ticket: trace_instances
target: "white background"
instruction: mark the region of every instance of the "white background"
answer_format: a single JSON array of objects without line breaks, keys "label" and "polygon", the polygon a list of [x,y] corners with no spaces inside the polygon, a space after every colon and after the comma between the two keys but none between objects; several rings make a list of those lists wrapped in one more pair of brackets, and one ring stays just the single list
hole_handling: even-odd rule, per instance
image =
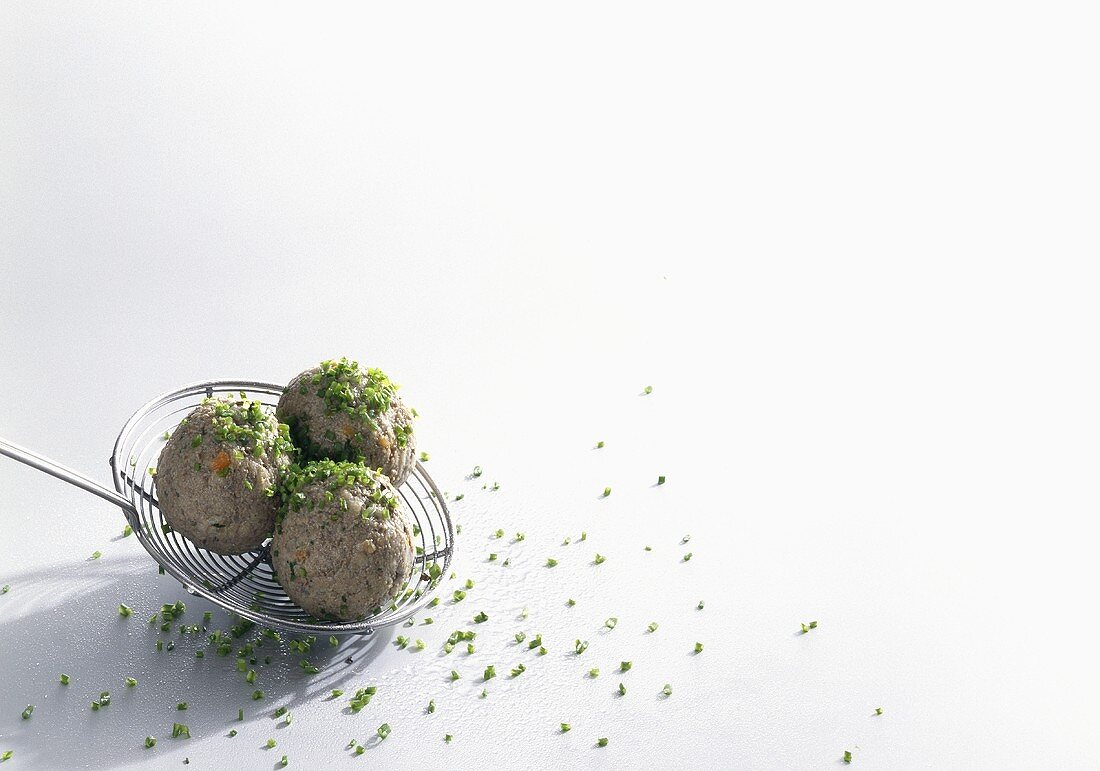
[{"label": "white background", "polygon": [[[395,650],[390,632],[311,657],[327,670],[311,680],[284,654],[260,676],[269,698],[257,704],[229,658],[193,659],[193,640],[158,655],[146,616],[183,592],[157,573],[110,505],[4,458],[0,465],[0,640],[0,750],[16,750],[10,766],[180,764],[267,769],[285,752],[295,767],[635,766],[837,768],[847,748],[861,769],[1100,767],[1095,566],[1100,373],[1097,362],[1098,18],[1090,3],[435,4],[403,8],[181,3],[1,3],[0,17],[0,433],[106,481],[111,443],[128,414],[153,396],[194,380],[231,376],[283,382],[320,359],[345,354],[387,369],[422,416],[418,430],[433,475],[459,502],[458,577],[478,582],[464,603],[438,608],[421,654]],[[439,656],[442,640],[484,609],[476,655]],[[356,717],[322,698],[330,687],[381,686],[375,701]],[[507,643],[515,631],[542,632],[552,652],[540,660]],[[387,721],[394,733],[358,759],[341,748]],[[492,494],[463,478],[476,463],[503,487]],[[492,662],[500,673],[482,701],[477,673]],[[295,723],[277,730],[270,711],[289,704]],[[488,538],[497,527],[528,537],[514,546]],[[190,741],[168,738],[173,720],[191,725]],[[96,714],[87,705],[103,689],[115,700]],[[491,550],[512,556],[512,568],[484,561]],[[583,657],[569,655],[576,637],[592,641]]]}]

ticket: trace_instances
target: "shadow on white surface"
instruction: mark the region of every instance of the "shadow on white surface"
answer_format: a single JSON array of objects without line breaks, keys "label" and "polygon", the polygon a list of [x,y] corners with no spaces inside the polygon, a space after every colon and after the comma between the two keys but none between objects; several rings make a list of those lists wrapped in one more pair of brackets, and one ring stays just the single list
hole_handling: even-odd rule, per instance
[{"label": "shadow on white surface", "polygon": [[[101,767],[172,758],[180,762],[199,745],[214,740],[229,742],[219,753],[252,752],[283,729],[283,718],[272,717],[277,706],[292,711],[306,702],[324,700],[335,687],[348,692],[338,700],[345,701],[354,689],[371,683],[352,679],[364,675],[393,633],[386,629],[366,637],[344,639],[334,648],[326,638],[318,639],[308,654],[290,653],[285,636],[280,642],[261,637],[258,625],[234,641],[233,653],[220,657],[206,635],[218,628],[227,632],[236,619],[158,575],[154,562],[142,557],[104,559],[66,563],[4,577],[12,588],[0,601],[0,654],[5,672],[0,697],[0,750],[12,749],[21,767]],[[184,600],[187,610],[166,633],[147,621],[161,604]],[[255,639],[256,681],[250,685],[237,667],[237,652],[244,643]],[[212,619],[199,634],[181,634],[180,625],[202,624],[204,611],[212,610]],[[171,739],[172,727],[176,722],[188,725],[192,739]],[[111,704],[94,712],[90,705],[104,690],[111,693]],[[298,663],[304,658],[322,670],[309,676]],[[31,703],[36,707],[30,719],[21,719],[22,710]],[[118,615],[120,602],[134,609],[130,617]],[[146,736],[157,737],[156,747],[147,750],[143,745]],[[137,687],[125,687],[126,677],[137,678]],[[71,677],[69,686],[59,682],[61,672]],[[263,699],[252,700],[253,690],[263,690]],[[162,640],[166,650],[157,651],[156,640]],[[244,710],[244,721],[237,721],[238,708]],[[187,710],[176,709],[180,702],[188,702]],[[233,728],[241,735],[226,738]]]}]

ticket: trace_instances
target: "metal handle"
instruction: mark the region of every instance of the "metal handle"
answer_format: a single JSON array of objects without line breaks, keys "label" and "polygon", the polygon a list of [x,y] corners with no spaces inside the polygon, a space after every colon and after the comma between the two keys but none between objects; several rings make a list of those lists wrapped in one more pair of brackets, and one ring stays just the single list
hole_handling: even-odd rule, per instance
[{"label": "metal handle", "polygon": [[0,453],[94,494],[128,511],[136,513],[134,505],[127,499],[76,471],[8,441],[0,437]]}]

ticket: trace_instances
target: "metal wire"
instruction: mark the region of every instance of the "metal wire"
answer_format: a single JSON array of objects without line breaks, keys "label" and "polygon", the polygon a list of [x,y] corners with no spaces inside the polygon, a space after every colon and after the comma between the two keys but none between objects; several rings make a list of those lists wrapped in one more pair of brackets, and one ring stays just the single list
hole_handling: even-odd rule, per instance
[{"label": "metal wire", "polygon": [[269,554],[270,540],[258,551],[237,555],[220,555],[199,547],[167,526],[157,503],[154,468],[165,441],[163,437],[206,397],[244,392],[246,398],[260,401],[272,414],[283,389],[281,385],[248,381],[213,381],[194,384],[160,396],[136,411],[119,433],[110,462],[115,489],[134,506],[125,514],[137,538],[165,572],[178,579],[189,593],[200,596],[240,616],[274,629],[313,634],[369,634],[375,629],[405,621],[428,603],[437,579],[448,572],[455,540],[452,522],[439,490],[420,463],[398,491],[413,515],[419,540],[415,565],[417,570],[395,602],[361,621],[337,622],[316,620],[291,601],[275,577]]}]

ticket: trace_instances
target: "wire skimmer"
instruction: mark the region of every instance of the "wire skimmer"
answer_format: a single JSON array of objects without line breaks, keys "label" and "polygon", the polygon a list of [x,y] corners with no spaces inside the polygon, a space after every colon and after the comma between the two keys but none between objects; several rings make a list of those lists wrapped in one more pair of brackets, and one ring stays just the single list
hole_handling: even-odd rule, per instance
[{"label": "wire skimmer", "polygon": [[114,491],[75,471],[0,438],[0,453],[85,489],[119,506],[140,542],[166,573],[179,580],[186,590],[246,619],[279,630],[316,634],[369,634],[375,629],[405,621],[429,602],[436,583],[448,571],[454,546],[453,524],[438,488],[420,463],[398,491],[413,514],[418,540],[416,563],[419,568],[397,601],[362,621],[322,621],[313,618],[291,601],[275,578],[268,551],[270,540],[257,551],[235,555],[220,555],[199,547],[166,525],[156,500],[155,467],[166,436],[205,398],[223,394],[241,394],[261,402],[272,414],[284,387],[265,382],[224,380],[196,383],[160,396],[138,409],[122,428],[110,459]]}]

